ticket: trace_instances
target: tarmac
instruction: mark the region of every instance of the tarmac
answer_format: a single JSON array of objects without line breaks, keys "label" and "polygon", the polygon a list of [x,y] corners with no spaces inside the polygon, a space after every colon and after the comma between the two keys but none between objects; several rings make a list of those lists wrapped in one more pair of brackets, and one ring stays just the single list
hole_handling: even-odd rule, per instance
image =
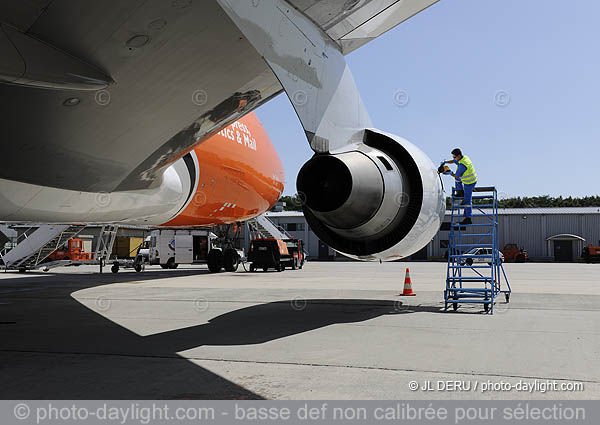
[{"label": "tarmac", "polygon": [[[302,270],[278,272],[244,272],[212,274],[203,266],[181,266],[176,271],[150,267],[140,274],[130,270],[100,274],[95,266],[57,268],[49,272],[0,273],[0,398],[7,399],[475,399],[600,399],[600,264],[569,264],[547,263],[504,264],[513,292],[508,305],[502,296],[496,304],[494,315],[484,314],[481,305],[461,305],[457,312],[443,310],[446,263],[418,262],[406,263],[308,262]],[[416,297],[401,297],[405,267],[409,266]]]}]

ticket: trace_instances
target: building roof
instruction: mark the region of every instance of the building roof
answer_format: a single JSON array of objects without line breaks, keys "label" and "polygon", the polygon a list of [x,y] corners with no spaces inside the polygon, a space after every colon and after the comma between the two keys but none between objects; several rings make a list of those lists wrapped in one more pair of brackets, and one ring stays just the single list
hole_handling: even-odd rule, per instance
[{"label": "building roof", "polygon": [[303,217],[304,215],[302,211],[288,211],[272,212],[270,211],[265,213],[265,216],[270,217]]},{"label": "building roof", "polygon": [[[498,215],[548,215],[552,214],[557,215],[600,214],[600,207],[561,207],[557,208],[498,208]],[[450,215],[451,211],[447,210],[445,214]],[[483,209],[483,211],[492,211],[489,209]]]}]

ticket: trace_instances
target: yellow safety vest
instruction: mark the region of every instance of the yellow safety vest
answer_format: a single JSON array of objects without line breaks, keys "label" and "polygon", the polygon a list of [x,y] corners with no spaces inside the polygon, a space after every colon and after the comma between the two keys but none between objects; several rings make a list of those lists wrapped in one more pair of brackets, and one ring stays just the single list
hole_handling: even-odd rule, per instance
[{"label": "yellow safety vest", "polygon": [[473,184],[477,182],[477,176],[473,164],[468,156],[463,155],[461,159],[458,162],[466,167],[466,171],[464,173],[460,178],[463,184]]}]

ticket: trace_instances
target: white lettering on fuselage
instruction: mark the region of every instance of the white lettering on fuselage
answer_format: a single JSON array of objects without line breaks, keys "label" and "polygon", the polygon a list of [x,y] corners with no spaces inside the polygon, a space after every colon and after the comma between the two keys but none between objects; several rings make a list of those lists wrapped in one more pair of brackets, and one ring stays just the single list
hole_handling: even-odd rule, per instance
[{"label": "white lettering on fuselage", "polygon": [[251,133],[247,126],[239,121],[235,121],[234,123],[229,126],[218,132],[219,135],[253,150],[257,151],[257,146],[255,138],[253,138]]}]

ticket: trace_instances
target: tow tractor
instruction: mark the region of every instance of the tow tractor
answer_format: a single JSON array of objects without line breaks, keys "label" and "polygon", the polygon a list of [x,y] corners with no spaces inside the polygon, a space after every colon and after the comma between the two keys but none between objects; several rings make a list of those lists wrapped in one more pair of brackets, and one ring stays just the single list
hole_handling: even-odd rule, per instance
[{"label": "tow tractor", "polygon": [[519,263],[521,263],[529,260],[528,252],[524,248],[520,248],[514,243],[507,243],[502,251],[501,251],[507,261],[513,261]]},{"label": "tow tractor", "polygon": [[293,269],[296,269],[296,261],[292,255],[290,255],[286,242],[280,239],[270,238],[259,238],[251,241],[248,254],[248,261],[251,262],[250,267],[250,273],[260,268],[265,272],[270,268],[280,272],[285,270],[286,265]]},{"label": "tow tractor", "polygon": [[582,256],[585,262],[588,263],[596,262],[600,262],[600,246],[594,246],[588,245],[583,248]]},{"label": "tow tractor", "polygon": [[84,252],[84,240],[77,238],[73,238],[68,240],[68,247],[65,249],[58,249],[54,251],[44,260],[45,262],[60,261],[90,261],[94,259],[94,253],[90,252]]}]

